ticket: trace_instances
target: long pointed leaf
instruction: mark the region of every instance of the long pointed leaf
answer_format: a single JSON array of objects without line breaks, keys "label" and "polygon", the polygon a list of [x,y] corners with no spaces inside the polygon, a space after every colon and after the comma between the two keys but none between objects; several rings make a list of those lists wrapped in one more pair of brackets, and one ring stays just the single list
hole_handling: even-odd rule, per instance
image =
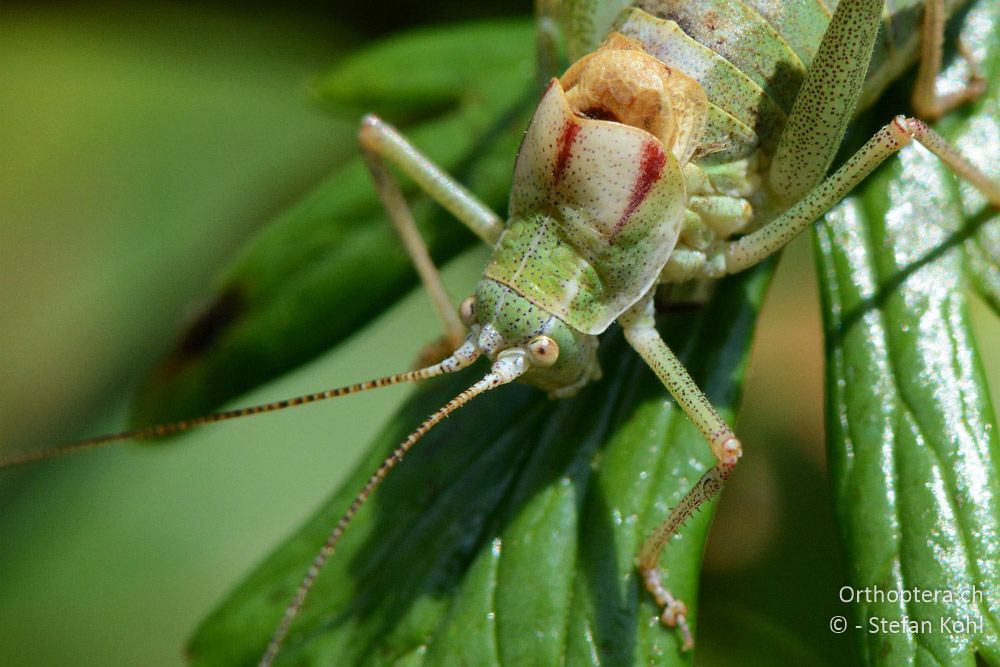
[{"label": "long pointed leaf", "polygon": [[[981,225],[996,213],[983,210],[981,200],[973,205],[978,212],[966,215],[953,178],[925,151],[909,148],[827,218],[829,224],[818,229],[818,244],[828,352],[827,385],[828,438],[837,507],[851,568],[851,587],[884,592],[927,591],[934,599],[899,600],[865,596],[851,606],[851,632],[856,633],[864,660],[870,664],[974,664],[977,652],[991,664],[1000,664],[1000,442],[974,340],[969,328],[962,242],[972,235],[981,251]],[[984,63],[993,82],[990,91],[962,126],[974,132],[985,124],[996,128],[1000,50],[994,39]],[[967,16],[966,28],[994,36],[1000,27],[1000,6],[982,2]],[[992,142],[975,150],[974,157],[1000,155],[996,134]],[[879,630],[884,622],[914,622],[909,631]]]}]

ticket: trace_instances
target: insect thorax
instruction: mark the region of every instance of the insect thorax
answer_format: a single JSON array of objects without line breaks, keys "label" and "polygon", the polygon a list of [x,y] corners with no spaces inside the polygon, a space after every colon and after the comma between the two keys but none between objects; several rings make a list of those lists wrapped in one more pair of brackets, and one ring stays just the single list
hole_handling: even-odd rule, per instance
[{"label": "insect thorax", "polygon": [[[703,89],[694,79],[649,55],[639,42],[616,33],[598,50],[573,64],[562,78],[551,81],[528,128],[518,156],[509,208],[511,217],[484,275],[514,290],[535,305],[584,333],[599,334],[659,282],[677,243],[683,253],[712,254],[722,241],[745,228],[753,215],[750,197],[761,188],[756,150],[739,157],[704,142],[711,106]],[[715,153],[724,153],[725,159],[711,159]]]}]

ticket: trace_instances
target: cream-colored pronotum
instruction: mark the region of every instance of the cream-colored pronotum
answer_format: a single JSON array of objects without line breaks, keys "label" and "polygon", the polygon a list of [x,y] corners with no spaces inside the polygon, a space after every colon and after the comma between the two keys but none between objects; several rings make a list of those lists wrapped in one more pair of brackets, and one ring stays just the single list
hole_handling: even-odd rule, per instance
[{"label": "cream-colored pronotum", "polygon": [[[659,561],[663,548],[690,514],[719,491],[742,455],[742,445],[659,335],[654,324],[653,295],[660,284],[718,277],[746,269],[776,252],[830,208],[885,159],[915,139],[1000,208],[1000,185],[988,179],[919,119],[896,116],[834,173],[823,180],[859,100],[866,104],[918,55],[922,57],[913,106],[930,119],[981,92],[983,83],[974,75],[966,90],[940,99],[932,83],[939,67],[944,18],[960,3],[937,0],[925,4],[922,35],[900,35],[878,69],[868,72],[880,27],[892,29],[881,0],[840,0],[831,16],[823,0],[796,0],[795,5],[754,0],[646,0],[621,13],[610,36],[546,86],[523,141],[516,163],[507,221],[500,218],[377,117],[363,119],[359,140],[380,196],[430,294],[454,351],[442,361],[423,369],[298,398],[90,440],[0,461],[0,467],[46,458],[123,439],[155,437],[209,423],[453,372],[487,356],[492,366],[485,376],[429,417],[377,469],[330,534],[279,623],[260,663],[273,663],[316,577],[361,505],[413,445],[438,422],[476,396],[518,379],[539,387],[555,398],[570,395],[601,374],[596,359],[598,336],[617,320],[629,341],[703,435],[717,461],[686,494],[641,549],[636,562],[645,585],[661,607],[663,624],[678,628],[686,648],[693,644],[684,604],[662,586]],[[480,283],[455,313],[387,163],[396,167],[494,249]],[[598,0],[566,1],[576,18],[603,11]],[[543,8],[559,10],[558,3],[544,2]]]}]

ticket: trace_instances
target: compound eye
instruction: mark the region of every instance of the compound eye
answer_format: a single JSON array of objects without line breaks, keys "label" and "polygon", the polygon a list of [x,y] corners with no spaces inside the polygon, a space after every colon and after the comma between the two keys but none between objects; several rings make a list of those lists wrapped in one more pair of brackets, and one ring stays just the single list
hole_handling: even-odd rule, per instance
[{"label": "compound eye", "polygon": [[532,360],[533,364],[540,367],[547,367],[551,366],[557,361],[559,354],[559,349],[558,345],[552,338],[542,335],[534,338],[528,343],[527,348]]},{"label": "compound eye", "polygon": [[470,326],[476,323],[477,319],[475,297],[471,296],[462,301],[458,311],[460,319],[466,326]]}]

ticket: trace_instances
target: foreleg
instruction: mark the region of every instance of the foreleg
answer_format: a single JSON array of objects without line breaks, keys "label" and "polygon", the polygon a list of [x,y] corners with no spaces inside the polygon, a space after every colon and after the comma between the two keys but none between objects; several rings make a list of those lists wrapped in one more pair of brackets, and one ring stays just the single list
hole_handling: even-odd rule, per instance
[{"label": "foreleg", "polygon": [[718,463],[707,471],[695,485],[680,501],[644,544],[637,559],[637,565],[646,587],[663,609],[660,621],[670,627],[678,627],[683,636],[685,650],[693,646],[693,639],[686,617],[686,606],[663,586],[659,562],[663,549],[691,514],[718,493],[736,465],[742,453],[741,444],[678,359],[656,331],[651,298],[648,298],[619,318],[627,340],[662,381],[679,406],[704,436]]},{"label": "foreleg", "polygon": [[918,115],[929,120],[936,120],[956,107],[976,98],[984,92],[986,85],[985,79],[980,75],[973,60],[959,43],[959,50],[971,70],[969,80],[964,88],[951,94],[941,96],[936,93],[936,79],[941,69],[944,38],[945,21],[944,0],[928,0],[925,4],[925,12],[922,26],[920,64],[912,98],[912,104]]},{"label": "foreleg", "polygon": [[838,202],[880,164],[914,139],[923,145],[944,162],[955,174],[979,189],[993,206],[1000,207],[1000,184],[985,175],[952,146],[923,122],[917,119],[898,116],[880,130],[839,169],[783,214],[760,229],[738,240],[728,243],[725,252],[726,271],[734,274],[760,262],[783,247]]},{"label": "foreleg", "polygon": [[359,141],[380,198],[395,226],[429,295],[443,327],[450,349],[457,349],[465,339],[465,329],[443,285],[438,271],[431,258],[396,179],[388,168],[386,162],[396,166],[416,182],[418,186],[488,244],[495,244],[503,229],[503,220],[464,187],[430,161],[392,127],[373,115],[363,118],[359,134]]}]

